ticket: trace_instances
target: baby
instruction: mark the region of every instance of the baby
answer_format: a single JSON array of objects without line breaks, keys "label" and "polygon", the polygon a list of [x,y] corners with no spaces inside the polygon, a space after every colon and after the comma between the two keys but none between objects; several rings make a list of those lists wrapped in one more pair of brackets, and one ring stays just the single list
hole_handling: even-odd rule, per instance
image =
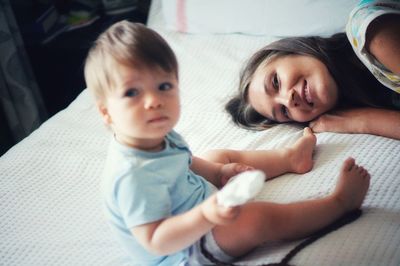
[{"label": "baby", "polygon": [[209,156],[219,162],[206,160],[192,155],[186,141],[173,129],[179,119],[180,111],[178,68],[176,57],[167,43],[159,34],[143,25],[123,21],[115,24],[101,34],[89,52],[85,65],[85,77],[88,87],[93,94],[102,119],[113,133],[103,177],[102,184],[106,216],[113,231],[136,265],[202,265],[213,264],[201,253],[200,239],[208,251],[218,260],[229,262],[268,241],[302,238],[322,228],[349,211],[360,207],[368,189],[370,177],[367,171],[358,165],[350,158],[344,161],[335,190],[326,197],[306,201],[284,204],[255,201],[238,206],[228,207],[218,204],[215,192],[233,176],[241,172],[252,169],[260,169],[270,178],[287,172],[304,173],[312,169],[312,154],[317,139],[308,127],[303,135],[292,147],[274,150],[250,151],[218,150]]}]

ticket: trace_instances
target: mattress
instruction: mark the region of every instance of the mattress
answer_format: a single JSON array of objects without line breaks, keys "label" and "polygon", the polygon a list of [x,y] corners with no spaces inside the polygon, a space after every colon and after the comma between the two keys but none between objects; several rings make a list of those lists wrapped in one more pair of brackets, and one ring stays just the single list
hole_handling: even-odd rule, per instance
[{"label": "mattress", "polygon": [[[88,91],[84,90],[68,107],[51,118],[29,136],[12,148],[0,158],[0,265],[136,265],[129,260],[113,237],[102,215],[99,185],[110,134],[103,125]],[[304,174],[285,174],[266,183],[258,199],[279,202],[289,202],[320,197],[327,194],[333,189],[342,162],[350,155],[371,173],[371,186],[362,208],[363,214],[359,219],[323,237],[305,248],[289,262],[293,265],[400,265],[400,141],[382,137],[363,134],[318,133],[314,159],[315,165],[311,172]],[[183,34],[165,29],[159,1],[153,1],[148,25],[160,33],[169,43],[177,55],[180,67],[180,80],[182,115],[176,129],[190,145],[194,154],[200,155],[209,150],[219,148],[242,149],[271,149],[290,146],[302,135],[302,128],[294,125],[280,125],[266,131],[254,132],[239,128],[232,123],[224,108],[227,99],[235,92],[240,69],[246,59],[256,50],[274,39],[270,37],[252,36],[233,34],[208,35]],[[236,265],[257,265],[278,262],[302,240],[266,244],[237,261]]]}]

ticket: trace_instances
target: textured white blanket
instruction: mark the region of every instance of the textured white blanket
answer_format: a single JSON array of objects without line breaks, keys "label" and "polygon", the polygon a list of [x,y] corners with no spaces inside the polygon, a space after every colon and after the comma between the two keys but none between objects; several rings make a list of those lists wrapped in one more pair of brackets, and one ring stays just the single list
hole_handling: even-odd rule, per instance
[{"label": "textured white blanket", "polygon": [[[54,116],[28,137],[0,158],[0,265],[128,265],[126,257],[112,236],[103,219],[99,194],[99,180],[110,135],[103,125],[86,90],[66,109]],[[317,135],[318,141],[314,158],[315,165],[312,171],[303,175],[287,174],[268,182],[258,199],[285,202],[308,199],[325,195],[333,188],[342,162],[349,156],[368,169],[372,175],[371,184],[363,209],[364,215],[353,223],[324,237],[302,251],[290,263],[296,265],[400,265],[400,141],[369,135],[323,133]],[[155,1],[148,24],[164,36],[177,54],[180,65],[182,115],[176,130],[182,134],[191,146],[194,154],[200,154],[212,148],[259,149],[271,149],[292,144],[302,133],[302,129],[288,125],[281,125],[262,132],[250,132],[234,126],[223,109],[224,104],[236,88],[240,68],[244,60],[254,51],[269,42],[271,38],[236,35],[184,35],[164,29],[160,10]],[[262,263],[277,262],[299,242],[291,242],[270,244],[259,248],[237,263],[244,265],[258,265]]]},{"label": "textured white blanket", "polygon": [[[400,141],[371,135],[351,134],[321,133],[317,135],[317,146],[314,158],[315,165],[312,171],[303,175],[287,174],[268,182],[258,199],[280,202],[288,202],[313,198],[325,195],[334,187],[342,162],[349,156],[354,157],[358,163],[368,169],[371,175],[371,186],[363,207],[364,214],[356,221],[326,236],[300,252],[290,263],[297,265],[400,265]],[[183,115],[177,129],[186,139],[195,153],[200,154],[211,148],[258,149],[271,149],[293,144],[302,133],[302,129],[288,125],[280,125],[269,130],[261,132],[250,132],[236,127],[231,122],[223,107],[229,97],[236,89],[240,68],[249,55],[272,40],[270,37],[254,37],[243,35],[185,35],[163,29],[162,16],[154,14],[149,22],[150,26],[162,34],[172,46],[179,58]],[[259,248],[242,260],[242,265],[254,265],[280,261],[298,242],[278,243]]]}]

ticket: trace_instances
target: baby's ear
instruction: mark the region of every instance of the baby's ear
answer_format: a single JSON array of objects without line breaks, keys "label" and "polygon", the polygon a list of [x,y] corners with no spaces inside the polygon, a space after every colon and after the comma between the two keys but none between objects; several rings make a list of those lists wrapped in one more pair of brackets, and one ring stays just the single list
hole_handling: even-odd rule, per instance
[{"label": "baby's ear", "polygon": [[107,125],[111,125],[112,122],[111,117],[105,104],[101,101],[97,101],[96,104],[98,110],[100,114],[103,119],[103,122]]}]

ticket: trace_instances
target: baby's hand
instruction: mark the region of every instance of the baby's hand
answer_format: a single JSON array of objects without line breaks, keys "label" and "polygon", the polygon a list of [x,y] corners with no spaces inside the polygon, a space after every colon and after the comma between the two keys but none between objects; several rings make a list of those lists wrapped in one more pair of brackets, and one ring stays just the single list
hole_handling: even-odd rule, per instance
[{"label": "baby's hand", "polygon": [[214,194],[211,196],[202,203],[201,207],[204,217],[210,222],[216,225],[225,225],[231,223],[236,219],[240,212],[240,206],[234,207],[225,207],[217,203],[217,199],[216,194]]},{"label": "baby's hand", "polygon": [[229,207],[241,205],[255,198],[261,191],[263,187],[266,178],[265,173],[259,170],[253,170],[249,171],[243,172],[231,178],[227,184],[217,193],[217,203],[223,206]]},{"label": "baby's hand", "polygon": [[220,178],[221,187],[225,186],[228,181],[229,181],[231,177],[235,176],[240,173],[246,171],[255,169],[253,167],[238,163],[228,163],[230,164],[226,164],[221,167]]}]

